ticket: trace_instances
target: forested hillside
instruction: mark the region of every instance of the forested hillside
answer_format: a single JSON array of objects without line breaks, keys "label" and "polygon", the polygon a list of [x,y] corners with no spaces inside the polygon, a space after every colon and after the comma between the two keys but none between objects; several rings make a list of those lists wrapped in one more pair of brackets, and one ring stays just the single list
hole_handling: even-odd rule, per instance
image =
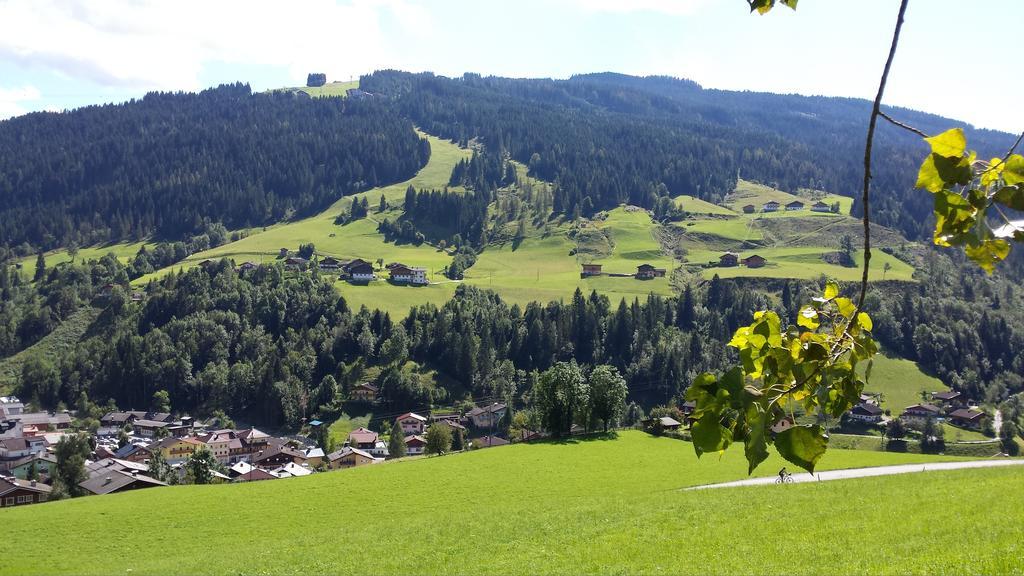
[{"label": "forested hillside", "polygon": [[[533,175],[559,184],[553,208],[569,214],[613,207],[623,202],[653,209],[658,196],[690,195],[716,203],[736,187],[736,175],[792,192],[804,187],[853,196],[861,186],[863,147],[870,104],[866,100],[707,90],[690,81],[659,77],[640,78],[615,74],[582,75],[565,80],[495,78],[469,74],[457,78],[389,71],[362,77],[360,86],[395,99],[402,111],[429,132],[464,142],[477,138],[493,151],[503,151],[529,166]],[[912,190],[919,165],[929,149],[917,138],[883,123],[875,141],[873,220],[897,229],[913,240],[931,236],[932,196]],[[967,129],[968,142],[983,158],[1005,154],[1014,137],[1000,132]],[[936,133],[963,123],[923,113],[899,109],[892,114],[927,132]]]},{"label": "forested hillside", "polygon": [[286,217],[317,211],[345,194],[411,177],[428,160],[429,146],[416,135],[411,124],[381,102],[306,98],[287,93],[252,94],[248,85],[235,84],[197,93],[152,93],[135,102],[89,107],[65,113],[35,113],[0,123],[0,246],[23,246],[21,251],[47,249],[75,242],[82,245],[154,235],[175,240],[200,232],[208,222],[219,222],[232,229],[269,224]]}]

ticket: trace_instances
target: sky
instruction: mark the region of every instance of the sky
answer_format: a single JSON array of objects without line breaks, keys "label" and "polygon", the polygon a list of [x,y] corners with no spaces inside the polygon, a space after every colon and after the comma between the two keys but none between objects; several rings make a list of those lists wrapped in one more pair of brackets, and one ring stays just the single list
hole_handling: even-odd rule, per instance
[{"label": "sky", "polygon": [[[0,119],[40,110],[57,110],[137,98],[152,90],[193,91],[227,82],[245,81],[256,90],[304,84],[308,72],[325,72],[330,80],[347,80],[378,69],[390,68],[458,76],[465,72],[504,76],[565,78],[576,73],[610,71],[639,75],[667,75],[691,79],[709,88],[873,98],[888,49],[899,3],[895,0],[802,0],[795,12],[781,6],[765,16],[750,13],[745,0],[290,0],[0,0]],[[884,102],[967,121],[975,126],[1013,132],[1024,130],[1024,76],[1015,72],[1014,54],[1020,54],[1019,30],[1024,21],[1024,0],[987,0],[979,5],[958,0],[912,0]]]}]

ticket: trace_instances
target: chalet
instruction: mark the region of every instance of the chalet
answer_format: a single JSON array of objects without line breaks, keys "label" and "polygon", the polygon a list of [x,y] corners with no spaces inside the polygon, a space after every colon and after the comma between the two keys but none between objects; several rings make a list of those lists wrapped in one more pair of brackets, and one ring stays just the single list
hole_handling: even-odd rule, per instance
[{"label": "chalet", "polygon": [[7,418],[15,416],[21,416],[24,412],[24,405],[17,397],[11,396],[4,397],[0,397],[0,417]]},{"label": "chalet", "polygon": [[747,214],[751,214],[755,212],[756,208],[753,204],[748,204],[742,207],[742,211]]},{"label": "chalet", "polygon": [[137,420],[142,419],[160,422],[167,422],[169,423],[173,421],[173,416],[169,413],[164,413],[149,411],[130,411],[129,413]]},{"label": "chalet", "polygon": [[922,424],[928,419],[937,417],[942,413],[938,407],[931,404],[916,404],[906,408],[899,418],[907,423],[918,424]]},{"label": "chalet", "polygon": [[245,449],[244,452],[250,456],[258,453],[266,449],[272,438],[267,434],[254,428],[237,430],[235,434],[241,442]]},{"label": "chalet", "polygon": [[391,262],[391,263],[386,264],[385,269],[389,270],[389,271],[395,268],[402,267],[404,267],[409,268],[404,263],[398,262]]},{"label": "chalet", "polygon": [[137,463],[144,463],[149,461],[153,456],[153,452],[146,444],[138,443],[132,443],[126,445],[119,449],[114,454],[115,458]]},{"label": "chalet", "polygon": [[948,411],[950,411],[965,407],[964,398],[960,392],[950,390],[948,391],[934,392],[930,395],[935,402]]},{"label": "chalet", "polygon": [[985,412],[971,408],[961,408],[954,411],[949,414],[950,422],[955,425],[964,428],[975,430],[982,430],[987,422],[988,416]]},{"label": "chalet", "polygon": [[245,461],[241,461],[234,464],[228,468],[228,476],[233,479],[248,473],[256,469],[253,465]]},{"label": "chalet", "polygon": [[780,210],[781,206],[780,202],[774,201],[769,201],[763,205],[762,210],[764,212],[776,212]]},{"label": "chalet", "polygon": [[24,413],[13,418],[21,422],[24,427],[34,427],[40,431],[55,431],[64,430],[70,427],[72,419],[70,415],[66,412],[58,412],[54,413],[46,412],[34,412],[30,413]]},{"label": "chalet", "polygon": [[663,430],[678,430],[683,424],[671,417],[667,416],[663,416],[658,418],[650,418],[644,422],[645,426],[649,428],[659,423]]},{"label": "chalet", "polygon": [[867,403],[877,405],[879,404],[879,393],[861,393],[859,397],[860,403]]},{"label": "chalet", "polygon": [[161,440],[150,446],[151,449],[160,451],[166,461],[171,464],[183,461],[205,444],[196,438],[183,438],[169,437]]},{"label": "chalet", "polygon": [[344,270],[351,282],[368,282],[374,280],[375,278],[373,266],[368,263],[364,262],[359,264],[346,266]]},{"label": "chalet", "polygon": [[795,200],[785,205],[785,211],[799,211],[805,209],[805,203],[799,200]]},{"label": "chalet", "polygon": [[34,480],[25,480],[5,477],[0,479],[0,507],[10,507],[45,502],[49,497],[52,490],[50,486]]},{"label": "chalet", "polygon": [[306,466],[293,463],[289,463],[269,471],[270,473],[279,478],[286,478],[306,476],[310,475],[314,472]]},{"label": "chalet", "polygon": [[813,212],[828,213],[831,209],[829,205],[821,201],[817,201],[811,206],[810,210]]},{"label": "chalet", "polygon": [[443,419],[435,421],[435,425],[448,426],[453,435],[460,432],[464,433],[467,429],[458,420]]},{"label": "chalet", "polygon": [[101,417],[100,421],[102,426],[109,427],[116,427],[121,428],[132,423],[135,419],[135,415],[129,412],[113,411],[115,412],[109,412]]},{"label": "chalet", "polygon": [[395,283],[418,285],[425,285],[429,283],[426,276],[426,268],[409,267],[400,265],[390,268],[390,280]]},{"label": "chalet", "polygon": [[233,430],[227,429],[213,430],[196,438],[205,445],[221,464],[229,465],[238,461],[238,458],[232,459],[232,450],[238,453],[242,447],[241,440],[235,435]]},{"label": "chalet", "polygon": [[500,403],[492,403],[491,405],[483,407],[475,407],[467,413],[467,417],[472,421],[473,425],[479,428],[489,428],[498,424],[505,415],[507,411],[507,405]]},{"label": "chalet", "polygon": [[376,401],[379,390],[377,386],[367,382],[363,382],[353,387],[350,393],[350,400],[365,402],[372,402]]},{"label": "chalet", "polygon": [[665,269],[659,269],[649,264],[644,264],[638,265],[635,275],[635,279],[652,279],[656,277],[664,277],[666,272]]},{"label": "chalet", "polygon": [[165,429],[170,425],[168,422],[142,419],[139,419],[134,421],[131,425],[134,433],[139,436],[149,438],[156,436],[159,430]]},{"label": "chalet", "polygon": [[41,477],[49,477],[51,469],[56,465],[56,459],[53,455],[46,452],[42,452],[36,454],[27,456],[10,464],[9,471],[11,475],[21,479],[28,479],[30,470],[34,467],[37,474]]},{"label": "chalet", "polygon": [[304,453],[286,446],[272,446],[266,450],[257,454],[253,459],[253,463],[258,467],[267,469],[276,468],[291,463],[301,463],[305,458]]},{"label": "chalet", "polygon": [[429,420],[433,423],[449,422],[460,423],[462,419],[461,415],[456,412],[447,412],[443,413],[431,413]]},{"label": "chalet", "polygon": [[755,254],[743,259],[742,260],[743,265],[749,268],[761,268],[766,264],[767,260],[763,257],[759,255]]},{"label": "chalet", "polygon": [[303,451],[304,458],[302,464],[309,467],[314,468],[319,467],[323,462],[326,456],[324,450],[320,448],[308,448]]},{"label": "chalet", "polygon": [[108,474],[98,475],[79,483],[80,487],[93,494],[100,495],[168,485],[165,483],[135,471],[112,471]]},{"label": "chalet", "polygon": [[405,441],[408,455],[414,455],[423,454],[425,451],[427,442],[423,436],[416,434],[418,435],[405,436]]},{"label": "chalet", "polygon": [[581,277],[585,277],[598,276],[602,274],[602,264],[583,264],[582,267]]},{"label": "chalet", "polygon": [[341,266],[341,261],[335,258],[331,257],[327,257],[319,261],[318,265],[321,270],[338,270]]},{"label": "chalet", "polygon": [[726,252],[720,256],[719,267],[736,267],[738,264],[738,260],[739,258],[737,254],[730,252]]},{"label": "chalet", "polygon": [[411,413],[406,413],[396,418],[395,425],[401,429],[404,434],[423,434],[427,420],[424,416],[409,412]]},{"label": "chalet", "polygon": [[873,423],[878,423],[882,420],[883,411],[880,407],[874,404],[862,402],[854,407],[849,413],[850,418],[864,422]]},{"label": "chalet", "polygon": [[144,292],[138,291],[133,291],[130,296],[130,300],[133,302],[140,302],[144,300],[145,296]]},{"label": "chalet", "polygon": [[47,444],[45,438],[41,437],[20,437],[18,438],[7,438],[0,440],[0,469],[8,469],[16,462],[28,457],[44,452]]},{"label": "chalet", "polygon": [[251,261],[248,261],[239,266],[239,271],[250,271],[254,270],[258,268],[257,264]]},{"label": "chalet", "polygon": [[492,447],[503,446],[510,444],[508,440],[495,436],[488,436],[472,439],[470,440],[470,444],[475,448],[479,449]]},{"label": "chalet", "polygon": [[695,411],[696,407],[696,401],[690,400],[685,402],[679,407],[684,416],[689,416]]},{"label": "chalet", "polygon": [[377,433],[363,427],[351,431],[346,442],[349,446],[363,450],[372,450],[380,440]]},{"label": "chalet", "polygon": [[367,452],[357,448],[347,447],[327,455],[328,464],[330,469],[348,468],[358,466],[381,463],[383,459],[375,457]]},{"label": "chalet", "polygon": [[285,260],[285,267],[290,270],[300,271],[305,270],[308,265],[308,261],[306,259],[299,257],[290,257]]}]

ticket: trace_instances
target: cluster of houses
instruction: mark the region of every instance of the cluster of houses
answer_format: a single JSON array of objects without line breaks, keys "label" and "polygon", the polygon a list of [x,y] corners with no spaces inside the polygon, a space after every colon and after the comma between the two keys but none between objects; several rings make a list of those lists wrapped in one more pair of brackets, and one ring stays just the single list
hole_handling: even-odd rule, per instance
[{"label": "cluster of houses", "polygon": [[582,264],[581,278],[585,278],[606,275],[612,277],[631,277],[640,280],[647,280],[666,276],[666,269],[662,268],[657,268],[647,263],[639,265],[636,272],[632,274],[618,273],[607,273],[602,271],[602,264]]},{"label": "cluster of houses", "polygon": [[[304,438],[278,438],[251,427],[239,429],[204,426],[187,417],[175,418],[171,414],[148,411],[113,411],[104,415],[95,436],[95,448],[85,464],[86,478],[78,486],[88,494],[99,495],[163,486],[167,483],[150,475],[150,464],[159,454],[179,481],[186,478],[188,457],[202,448],[208,449],[222,469],[212,471],[214,482],[246,482],[300,477],[323,471],[380,463],[389,457],[388,443],[377,432],[364,428],[353,429],[340,449],[327,453]],[[63,435],[70,432],[72,420],[69,413],[25,413],[23,404],[15,397],[1,397],[0,403],[0,507],[45,502],[52,492],[51,476],[57,461],[52,450]],[[426,452],[426,430],[431,426],[445,426],[465,439],[471,430],[494,430],[507,414],[508,407],[500,402],[476,407],[464,414],[443,413],[424,416],[410,412],[396,417],[392,430],[403,435],[409,456]],[[509,444],[509,440],[488,434],[467,440],[475,449]],[[369,402],[376,398],[377,387],[367,383],[357,389]],[[326,425],[315,420],[309,423],[312,428]]]},{"label": "cluster of houses", "polygon": [[[969,406],[960,392],[954,391],[932,392],[932,403],[920,403],[907,407],[898,418],[905,424],[920,428],[929,419],[939,420],[944,418],[953,425],[961,428],[978,431],[984,430],[988,421],[989,415],[976,407]],[[849,418],[863,422],[873,424],[883,423],[886,419],[884,412],[878,405],[876,398],[862,394],[861,402],[849,412]]]},{"label": "cluster of houses", "polygon": [[[784,209],[786,211],[801,211],[805,209],[807,205],[798,199],[783,205],[775,200],[764,203],[762,206],[761,211],[765,213],[777,212]],[[815,212],[827,213],[831,211],[831,207],[822,201],[818,201],[810,206],[810,211]],[[757,210],[755,204],[748,204],[742,207],[743,212],[747,214],[755,213]]]},{"label": "cluster of houses", "polygon": [[[323,272],[332,273],[338,273],[341,279],[356,284],[365,284],[378,279],[376,271],[371,262],[358,258],[347,260],[339,259],[331,256],[327,256],[313,262],[300,256],[294,255],[286,248],[281,248],[279,256],[287,270],[299,272],[307,270],[314,264]],[[385,268],[389,275],[388,279],[392,284],[415,285],[428,285],[427,268],[408,266],[399,262],[386,264]],[[237,271],[248,271],[255,270],[259,265],[254,262],[248,261],[236,267]],[[214,260],[204,260],[199,265],[204,267],[214,264]]]},{"label": "cluster of houses", "polygon": [[732,252],[726,252],[720,256],[718,266],[721,267],[735,267],[742,265],[751,268],[761,268],[767,263],[767,259],[759,255],[755,254],[742,259],[740,255]]}]

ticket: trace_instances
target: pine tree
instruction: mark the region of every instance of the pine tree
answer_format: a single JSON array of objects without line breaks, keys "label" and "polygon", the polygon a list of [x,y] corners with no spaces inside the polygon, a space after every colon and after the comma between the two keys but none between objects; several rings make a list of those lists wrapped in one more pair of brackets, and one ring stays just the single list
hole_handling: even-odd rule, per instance
[{"label": "pine tree", "polygon": [[407,447],[401,427],[395,426],[392,430],[389,436],[389,443],[388,447],[390,456],[392,458],[400,458],[405,456],[407,452]]},{"label": "pine tree", "polygon": [[36,267],[34,275],[34,281],[38,282],[44,278],[46,274],[46,261],[43,252],[39,252],[36,262]]}]

